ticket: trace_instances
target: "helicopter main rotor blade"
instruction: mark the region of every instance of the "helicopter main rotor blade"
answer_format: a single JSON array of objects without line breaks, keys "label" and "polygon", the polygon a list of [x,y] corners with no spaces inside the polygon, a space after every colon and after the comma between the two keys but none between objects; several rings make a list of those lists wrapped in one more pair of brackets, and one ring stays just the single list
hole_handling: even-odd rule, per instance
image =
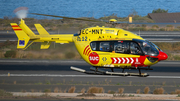
[{"label": "helicopter main rotor blade", "polygon": [[102,21],[93,19],[89,19],[77,18],[69,17],[61,16],[51,15],[43,14],[35,13],[31,13],[29,14],[38,15],[47,16],[60,18],[67,19],[80,20],[86,21],[97,22],[104,22]]},{"label": "helicopter main rotor blade", "polygon": [[180,24],[180,23],[145,23],[141,22],[143,23],[139,22],[131,22],[133,23],[127,22],[116,22],[116,24],[156,24],[161,25],[166,24],[164,25],[173,24]]},{"label": "helicopter main rotor blade", "polygon": [[111,22],[104,20],[91,19],[79,18],[67,17],[63,16],[51,15],[45,14],[33,13],[29,13],[35,15],[39,15],[53,17],[67,19],[79,20],[84,21],[98,22],[103,22],[109,24],[156,24],[160,25],[164,24],[168,25],[166,24],[180,24],[180,23],[146,23],[132,22],[133,23],[125,22]]}]

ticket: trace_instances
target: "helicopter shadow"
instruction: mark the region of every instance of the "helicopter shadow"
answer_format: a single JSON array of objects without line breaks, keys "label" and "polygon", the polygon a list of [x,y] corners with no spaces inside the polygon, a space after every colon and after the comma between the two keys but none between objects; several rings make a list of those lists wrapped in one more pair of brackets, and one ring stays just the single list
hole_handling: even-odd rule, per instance
[{"label": "helicopter shadow", "polygon": [[[37,65],[30,64],[24,65],[26,64],[20,65],[22,64],[10,64],[12,65],[6,64],[1,64],[0,69],[1,70],[13,70],[17,71],[15,70],[26,71],[73,71],[69,68],[73,65],[54,65],[36,64]],[[180,67],[178,66],[152,66],[151,68],[154,70],[140,70],[143,72],[180,72]],[[93,66],[86,64],[88,65],[74,65],[72,66],[77,67],[83,69],[87,71],[90,71],[90,67],[91,67]],[[125,69],[124,73],[125,72],[138,72],[138,69]],[[119,69],[115,68],[114,71],[117,72],[122,72],[123,69]],[[111,73],[111,69],[98,68],[105,71],[110,71]]]}]

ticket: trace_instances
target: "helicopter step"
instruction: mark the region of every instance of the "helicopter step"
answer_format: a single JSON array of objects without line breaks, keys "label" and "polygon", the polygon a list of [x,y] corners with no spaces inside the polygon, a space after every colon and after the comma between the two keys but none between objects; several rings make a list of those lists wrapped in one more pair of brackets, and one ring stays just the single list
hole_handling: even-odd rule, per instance
[{"label": "helicopter step", "polygon": [[[140,73],[142,74],[137,73],[133,73],[123,72],[124,73],[120,72],[112,72],[106,71],[92,67],[89,69],[92,71],[86,71],[86,70],[71,66],[70,69],[80,72],[88,74],[104,75],[111,75],[124,76],[142,76],[143,77],[150,76],[146,73]],[[90,72],[93,71],[95,72]]]},{"label": "helicopter step", "polygon": [[105,74],[106,74],[106,71],[99,69],[93,68],[95,67],[90,67],[91,72],[92,71],[99,72]]},{"label": "helicopter step", "polygon": [[128,73],[130,77],[131,76],[139,76],[146,77],[150,75],[146,73],[141,73],[141,75],[138,73]]},{"label": "helicopter step", "polygon": [[128,76],[128,73],[127,72],[123,73],[119,72],[110,72],[106,71],[106,74],[113,75],[126,76]]},{"label": "helicopter step", "polygon": [[135,73],[121,72],[112,72],[106,71],[99,69],[97,69],[93,67],[91,67],[90,70],[102,73],[106,75],[113,75],[126,76],[144,76],[142,77],[150,76],[146,73],[144,73],[138,74],[140,73]]}]

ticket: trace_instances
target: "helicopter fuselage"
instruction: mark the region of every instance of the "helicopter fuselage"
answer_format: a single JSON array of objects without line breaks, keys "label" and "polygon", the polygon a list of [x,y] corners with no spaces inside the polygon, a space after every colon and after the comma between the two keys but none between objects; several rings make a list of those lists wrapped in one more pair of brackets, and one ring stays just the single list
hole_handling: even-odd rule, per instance
[{"label": "helicopter fuselage", "polygon": [[[145,40],[139,36],[135,34],[125,30],[118,28],[112,28],[100,27],[96,26],[98,27],[93,27],[84,29],[79,32],[81,33],[74,34],[73,39],[73,41],[79,53],[84,60],[88,63],[95,67],[114,68],[118,68],[133,67],[137,68],[138,67],[145,67],[150,66],[157,63],[162,60],[166,60],[167,59],[167,55],[163,52],[156,46],[154,45],[150,42]],[[149,50],[144,50],[142,45],[145,43],[148,45],[147,48],[149,47]],[[162,57],[161,58],[161,59],[158,58]]]}]

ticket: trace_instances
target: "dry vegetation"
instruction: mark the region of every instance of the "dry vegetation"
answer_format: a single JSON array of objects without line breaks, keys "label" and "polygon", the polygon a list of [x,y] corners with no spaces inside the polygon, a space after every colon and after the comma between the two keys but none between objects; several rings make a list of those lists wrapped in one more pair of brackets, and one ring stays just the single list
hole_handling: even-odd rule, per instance
[{"label": "dry vegetation", "polygon": [[0,89],[0,97],[9,97],[13,96],[13,94],[5,91],[5,90]]},{"label": "dry vegetation", "polygon": [[119,94],[123,94],[124,90],[124,88],[119,88],[118,91]]},{"label": "dry vegetation", "polygon": [[164,89],[162,88],[156,88],[155,90],[154,88],[153,94],[164,94]]},{"label": "dry vegetation", "polygon": [[104,88],[102,87],[89,87],[89,90],[88,88],[87,93],[104,93]]},{"label": "dry vegetation", "polygon": [[58,93],[59,92],[59,88],[57,86],[54,90],[54,93]]},{"label": "dry vegetation", "polygon": [[31,89],[32,94],[33,93],[37,91],[35,89]]},{"label": "dry vegetation", "polygon": [[141,93],[141,89],[137,89],[136,94],[140,94]]},{"label": "dry vegetation", "polygon": [[51,89],[46,89],[45,88],[44,93],[51,93]]},{"label": "dry vegetation", "polygon": [[171,92],[171,94],[180,94],[180,90],[178,89],[176,89],[174,93],[174,91]]},{"label": "dry vegetation", "polygon": [[172,43],[157,43],[159,42],[155,43],[157,46],[165,52],[167,53],[168,57],[167,61],[168,60],[180,60],[180,50],[179,52],[180,48],[180,42]]},{"label": "dry vegetation", "polygon": [[67,89],[66,88],[63,92],[63,93],[67,93]]},{"label": "dry vegetation", "polygon": [[145,87],[144,90],[144,94],[148,94],[150,90],[150,88],[149,87]]},{"label": "dry vegetation", "polygon": [[76,88],[74,85],[73,87],[71,87],[68,91],[68,93],[74,93]]},{"label": "dry vegetation", "polygon": [[115,94],[117,92],[110,90],[108,90],[108,94]]},{"label": "dry vegetation", "polygon": [[[89,87],[89,88],[86,93],[86,89],[84,88],[82,88],[80,93],[87,94],[101,93],[105,93],[105,91],[103,87]],[[78,92],[75,92],[76,88],[77,87],[73,86],[72,87],[68,89],[68,92],[67,92],[67,88],[66,90],[65,88],[63,92],[60,87],[60,90],[58,87],[54,88],[54,92],[52,93],[76,93]],[[126,95],[126,93],[124,93],[124,88],[119,88],[117,92],[110,90],[109,89],[107,93],[110,94],[114,94],[118,95],[117,94],[121,96],[122,95]],[[164,88],[160,87],[162,88],[156,88],[153,90],[152,94],[159,94],[164,94],[165,91]],[[0,97],[5,96],[12,96],[12,94],[7,92],[4,90],[0,89]],[[150,89],[149,87],[145,87],[144,89],[144,94],[150,94],[151,94],[151,93],[149,93]],[[179,89],[175,89],[177,90],[171,92],[170,94],[180,94],[180,90]],[[41,92],[41,90],[39,91],[35,89],[31,89],[30,91],[32,92],[30,93]],[[46,89],[42,92],[47,93],[51,93],[51,89]],[[136,94],[142,94],[143,94],[143,93],[141,93],[141,89],[137,89],[136,92]],[[22,89],[21,91],[22,93],[26,93],[27,91]],[[167,92],[166,94],[168,94]]]},{"label": "dry vegetation", "polygon": [[82,88],[81,93],[85,93],[86,89],[84,88]]},{"label": "dry vegetation", "polygon": [[176,94],[180,94],[180,90],[178,89],[176,90],[175,91]]}]

